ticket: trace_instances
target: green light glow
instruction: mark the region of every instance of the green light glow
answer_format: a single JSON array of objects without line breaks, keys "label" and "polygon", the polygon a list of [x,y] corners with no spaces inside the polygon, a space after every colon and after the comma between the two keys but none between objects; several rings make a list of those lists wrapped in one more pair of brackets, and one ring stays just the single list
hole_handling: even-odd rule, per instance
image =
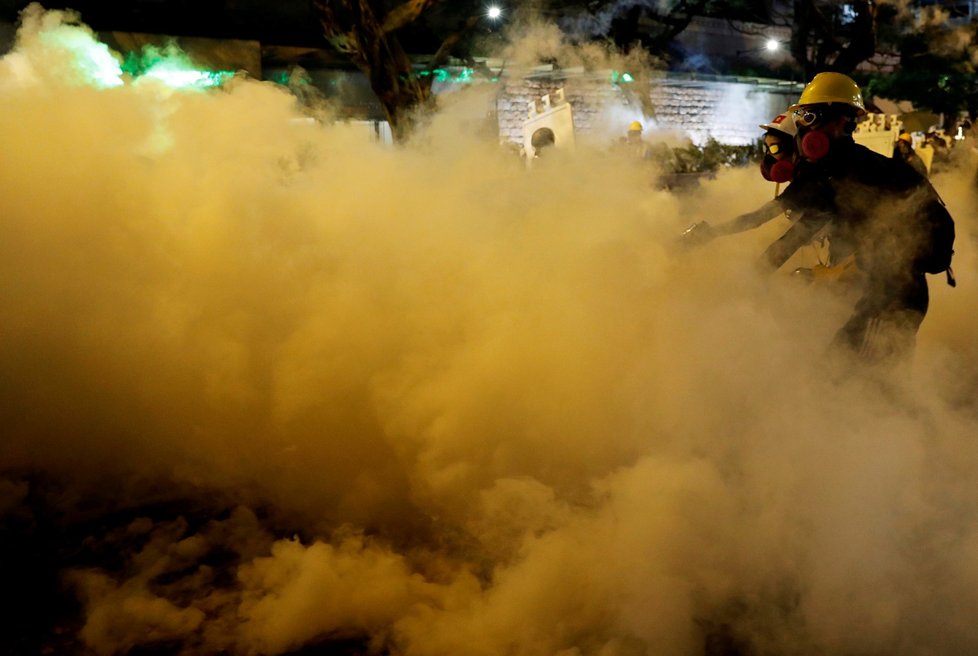
[{"label": "green light glow", "polygon": [[215,71],[202,70],[194,66],[186,54],[172,43],[163,48],[147,45],[139,52],[132,52],[123,57],[98,40],[88,28],[79,25],[59,24],[39,32],[37,38],[48,48],[58,54],[54,62],[65,61],[70,69],[61,71],[70,82],[77,82],[102,88],[123,86],[128,82],[146,78],[157,80],[171,87],[180,88],[206,88],[219,86],[235,75],[233,71]]},{"label": "green light glow", "polygon": [[154,79],[174,88],[206,88],[219,86],[235,74],[229,70],[216,72],[201,70],[193,66],[186,54],[172,44],[163,49],[146,45],[141,52],[129,53],[122,64],[106,44],[99,42],[86,30],[75,28],[63,28],[42,33],[40,38],[49,44],[69,52],[72,56],[74,68],[80,72],[88,82],[100,87],[118,87],[124,84],[124,73],[135,79],[147,78]]},{"label": "green light glow", "polygon": [[39,38],[46,43],[65,49],[73,55],[75,67],[93,83],[98,86],[105,87],[113,87],[123,85],[122,70],[118,61],[106,45],[97,41],[88,32],[74,27],[73,29],[60,29],[42,33]]},{"label": "green light glow", "polygon": [[201,70],[193,66],[186,54],[171,44],[164,49],[160,49],[153,46],[145,46],[141,53],[129,53],[121,69],[135,78],[145,78],[158,80],[169,86],[177,88],[205,88],[219,86],[235,74],[230,71],[222,71],[214,72]]},{"label": "green light glow", "polygon": [[630,73],[626,72],[620,72],[616,70],[612,70],[611,73],[610,80],[613,85],[621,83],[624,84],[632,83],[634,81],[634,77]]},{"label": "green light glow", "polygon": [[144,74],[142,78],[158,79],[169,86],[178,88],[187,87],[208,87],[219,86],[224,80],[234,74],[230,72],[211,72],[196,70],[183,70],[165,65],[152,68]]},{"label": "green light glow", "polygon": [[462,68],[454,77],[450,71],[442,68],[436,68],[431,71],[425,70],[418,73],[418,77],[426,77],[434,74],[434,80],[439,83],[456,83],[467,84],[472,82],[474,73],[473,69],[469,68]]}]

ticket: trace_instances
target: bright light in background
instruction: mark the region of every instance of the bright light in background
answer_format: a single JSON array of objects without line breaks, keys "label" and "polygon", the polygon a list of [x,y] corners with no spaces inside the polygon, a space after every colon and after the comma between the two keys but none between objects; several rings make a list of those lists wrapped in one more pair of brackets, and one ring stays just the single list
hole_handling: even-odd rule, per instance
[{"label": "bright light in background", "polygon": [[626,72],[620,72],[614,69],[611,74],[610,80],[612,84],[627,83],[631,83],[634,81],[634,77],[630,73]]},{"label": "bright light in background", "polygon": [[770,38],[765,42],[765,47],[768,52],[773,52],[777,51],[780,47],[780,43],[776,39]]},{"label": "bright light in background", "polygon": [[123,85],[122,70],[118,61],[106,45],[93,39],[90,33],[77,28],[69,27],[42,33],[40,37],[42,41],[54,46],[62,48],[72,54],[75,67],[95,85],[103,87],[111,87]]},{"label": "bright light in background", "polygon": [[129,53],[121,69],[135,78],[150,78],[158,80],[169,86],[177,88],[196,87],[200,88],[217,86],[235,74],[229,71],[212,72],[196,68],[185,54],[173,45],[163,49],[147,46],[139,53]]},{"label": "bright light in background", "polygon": [[177,88],[196,87],[211,87],[220,85],[226,79],[233,76],[233,72],[215,72],[196,70],[187,70],[167,64],[153,66],[140,77],[156,79],[171,87]]},{"label": "bright light in background", "polygon": [[130,52],[123,58],[97,39],[88,31],[72,26],[60,26],[40,33],[40,41],[69,54],[72,67],[80,73],[84,82],[99,87],[117,87],[125,84],[127,74],[131,79],[150,78],[158,80],[171,87],[182,88],[192,87],[203,88],[218,86],[234,75],[234,71],[210,71],[196,68],[187,55],[174,45],[162,49],[151,46],[144,47],[141,52]]},{"label": "bright light in background", "polygon": [[490,6],[487,10],[487,14],[488,18],[495,20],[500,18],[502,14],[502,9],[498,6]]}]

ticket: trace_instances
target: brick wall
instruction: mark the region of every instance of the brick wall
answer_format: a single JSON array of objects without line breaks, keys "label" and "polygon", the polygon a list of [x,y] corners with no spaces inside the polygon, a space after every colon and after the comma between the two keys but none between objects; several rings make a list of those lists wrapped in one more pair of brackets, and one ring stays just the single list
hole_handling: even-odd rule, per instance
[{"label": "brick wall", "polygon": [[576,133],[581,136],[593,135],[598,139],[624,135],[630,121],[640,120],[646,128],[646,138],[659,132],[680,133],[701,144],[711,137],[724,144],[739,145],[751,143],[761,135],[758,124],[768,121],[797,99],[802,86],[761,80],[700,79],[664,76],[653,81],[649,91],[649,100],[654,111],[652,116],[645,116],[633,85],[613,86],[608,74],[571,75],[564,77],[511,77],[505,81],[496,102],[500,139],[517,143],[522,140],[522,125],[534,100],[561,87],[572,107]]}]

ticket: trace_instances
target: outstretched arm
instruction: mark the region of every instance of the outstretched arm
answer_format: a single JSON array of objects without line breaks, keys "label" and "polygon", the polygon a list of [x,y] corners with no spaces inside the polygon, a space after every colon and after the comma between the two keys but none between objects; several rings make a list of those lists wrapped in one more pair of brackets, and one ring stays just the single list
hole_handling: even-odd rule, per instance
[{"label": "outstretched arm", "polygon": [[727,222],[714,227],[713,230],[716,235],[727,235],[741,232],[758,227],[775,218],[784,212],[784,208],[778,200],[774,199],[766,203],[756,210],[740,215],[733,219]]},{"label": "outstretched arm", "polygon": [[761,258],[761,268],[768,267],[774,270],[780,268],[798,249],[812,241],[816,234],[827,224],[831,217],[827,213],[805,212],[791,226],[785,233],[767,248]]},{"label": "outstretched arm", "polygon": [[776,198],[756,210],[741,215],[725,223],[715,227],[706,221],[701,221],[690,226],[683,232],[680,238],[680,243],[685,247],[692,247],[699,246],[708,242],[719,236],[732,234],[745,231],[759,226],[776,217],[785,210]]}]

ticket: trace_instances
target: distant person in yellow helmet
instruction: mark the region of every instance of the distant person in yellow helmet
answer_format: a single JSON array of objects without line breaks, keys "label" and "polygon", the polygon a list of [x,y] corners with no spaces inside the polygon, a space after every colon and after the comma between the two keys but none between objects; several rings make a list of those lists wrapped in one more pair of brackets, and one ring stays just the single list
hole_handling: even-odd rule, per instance
[{"label": "distant person in yellow helmet", "polygon": [[908,132],[902,132],[895,143],[893,157],[904,161],[925,178],[929,175],[926,165],[921,157],[916,152],[913,146],[913,140],[912,135]]},{"label": "distant person in yellow helmet", "polygon": [[[903,161],[883,156],[855,143],[852,136],[858,117],[866,113],[861,91],[852,79],[840,73],[828,72],[817,74],[790,108],[797,131],[795,139],[798,156],[789,186],[776,198],[776,208],[790,211],[795,224],[765,252],[763,262],[777,270],[801,247],[821,232],[830,238],[830,265],[852,258],[861,273],[860,295],[851,317],[835,335],[834,344],[872,361],[890,361],[912,353],[916,333],[930,305],[925,273],[946,273],[948,284],[955,285],[950,266],[955,226],[941,199],[928,181]],[[763,221],[756,211],[715,227],[716,234],[727,234]]]},{"label": "distant person in yellow helmet", "polygon": [[652,150],[649,144],[642,138],[643,126],[640,121],[634,120],[629,125],[623,143],[624,147],[629,154],[637,158],[646,160],[652,158]]}]

